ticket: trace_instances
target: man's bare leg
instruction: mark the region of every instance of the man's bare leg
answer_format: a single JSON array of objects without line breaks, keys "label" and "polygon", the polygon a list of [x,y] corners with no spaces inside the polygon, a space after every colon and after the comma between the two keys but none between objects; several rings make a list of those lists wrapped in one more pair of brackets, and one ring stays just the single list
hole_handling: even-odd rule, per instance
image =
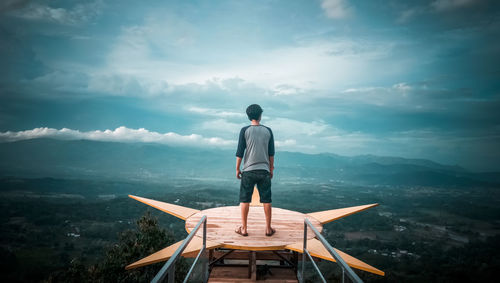
[{"label": "man's bare leg", "polygon": [[241,232],[244,234],[247,233],[247,221],[249,210],[249,203],[240,203],[241,210],[242,224]]},{"label": "man's bare leg", "polygon": [[264,210],[265,214],[266,222],[266,234],[270,234],[272,231],[271,225],[272,211],[272,207],[271,203],[263,203]]}]

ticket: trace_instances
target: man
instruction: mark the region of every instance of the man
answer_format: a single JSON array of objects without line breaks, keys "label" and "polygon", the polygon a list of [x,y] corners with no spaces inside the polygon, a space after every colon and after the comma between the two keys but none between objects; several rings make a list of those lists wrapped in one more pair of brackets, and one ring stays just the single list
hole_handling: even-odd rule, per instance
[{"label": "man", "polygon": [[[243,127],[240,132],[236,157],[236,178],[241,179],[240,190],[240,205],[241,209],[242,225],[237,228],[235,232],[243,236],[248,236],[247,229],[247,221],[249,210],[249,206],[255,185],[257,185],[260,197],[260,202],[263,203],[266,221],[265,236],[272,236],[276,231],[271,226],[271,212],[272,208],[271,203],[271,178],[273,177],[274,163],[274,141],[273,134],[270,128],[260,124],[263,109],[257,104],[251,104],[246,110],[247,115],[252,125]],[[240,168],[243,156],[243,168],[240,172]]]}]

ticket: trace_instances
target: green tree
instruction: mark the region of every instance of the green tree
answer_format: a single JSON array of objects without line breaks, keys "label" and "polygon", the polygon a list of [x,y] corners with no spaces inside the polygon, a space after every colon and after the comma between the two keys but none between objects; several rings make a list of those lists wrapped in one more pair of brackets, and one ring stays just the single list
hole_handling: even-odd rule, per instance
[{"label": "green tree", "polygon": [[[149,282],[157,273],[165,262],[159,263],[130,270],[124,270],[125,266],[144,257],[149,255],[174,243],[174,238],[172,234],[159,227],[157,219],[148,211],[137,221],[137,230],[126,230],[120,234],[118,243],[108,249],[104,258],[100,263],[86,268],[79,260],[74,259],[66,270],[52,275],[48,278],[47,282]],[[176,266],[176,281],[183,279],[188,267],[184,259],[181,259]]]}]

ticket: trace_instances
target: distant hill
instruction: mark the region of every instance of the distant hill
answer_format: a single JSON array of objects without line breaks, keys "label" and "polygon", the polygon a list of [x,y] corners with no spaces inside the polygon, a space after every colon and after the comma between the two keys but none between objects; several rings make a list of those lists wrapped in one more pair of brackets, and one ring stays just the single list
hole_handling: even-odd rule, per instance
[{"label": "distant hill", "polygon": [[[0,143],[0,176],[78,178],[100,178],[161,181],[167,178],[217,178],[228,179],[235,178],[234,173],[235,160],[234,151],[217,149],[205,149],[189,147],[178,147],[149,143],[127,143],[80,140],[59,140],[43,138],[4,143]],[[407,185],[467,187],[500,187],[500,173],[496,172],[474,173],[458,166],[450,166],[423,159],[408,159],[397,157],[384,157],[372,155],[364,155],[349,157],[329,153],[319,154],[308,154],[292,152],[276,152],[276,180],[304,180],[322,182],[334,181],[368,185]]]}]

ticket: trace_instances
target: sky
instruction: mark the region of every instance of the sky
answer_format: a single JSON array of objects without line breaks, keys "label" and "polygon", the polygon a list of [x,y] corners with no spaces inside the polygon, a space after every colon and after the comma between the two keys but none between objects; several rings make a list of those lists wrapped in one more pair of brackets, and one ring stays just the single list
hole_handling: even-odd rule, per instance
[{"label": "sky", "polygon": [[173,145],[235,149],[240,128],[250,123],[244,111],[249,104],[258,103],[264,110],[261,123],[272,128],[276,143],[276,150],[315,153],[327,152],[350,156],[367,154],[428,159],[477,171],[500,171],[500,20],[500,3],[486,0],[366,1],[342,0],[266,1],[77,1],[71,0],[49,1],[4,0],[0,4],[0,141],[5,142],[41,137],[134,142],[155,142]]}]

